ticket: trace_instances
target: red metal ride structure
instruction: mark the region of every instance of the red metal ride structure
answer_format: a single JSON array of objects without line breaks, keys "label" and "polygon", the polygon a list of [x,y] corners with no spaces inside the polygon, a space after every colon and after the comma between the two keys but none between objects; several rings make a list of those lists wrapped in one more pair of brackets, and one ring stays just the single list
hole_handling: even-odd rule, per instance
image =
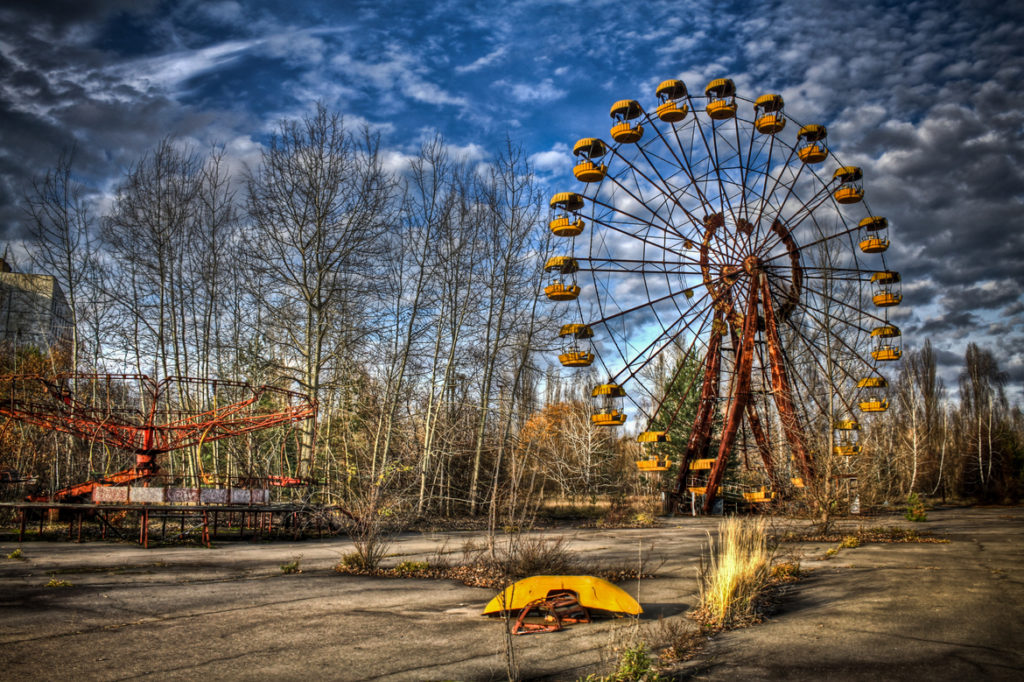
[{"label": "red metal ride structure", "polygon": [[[52,493],[30,496],[30,501],[58,501],[84,497],[100,486],[119,485],[153,477],[161,470],[157,458],[170,452],[242,435],[316,418],[316,404],[307,395],[273,386],[255,386],[242,382],[184,377],[169,377],[157,381],[145,375],[64,373],[53,375],[0,375],[0,416],[54,431],[70,434],[87,442],[104,445],[135,454],[134,465],[118,472],[56,490]],[[305,482],[304,478],[283,473],[264,477],[271,485],[297,485]],[[298,453],[311,458],[312,453]]]}]

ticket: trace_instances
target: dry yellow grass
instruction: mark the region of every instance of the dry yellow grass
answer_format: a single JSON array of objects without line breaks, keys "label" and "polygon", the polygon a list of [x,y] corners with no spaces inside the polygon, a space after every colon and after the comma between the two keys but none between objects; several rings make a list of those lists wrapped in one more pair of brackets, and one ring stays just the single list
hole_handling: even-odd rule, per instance
[{"label": "dry yellow grass", "polygon": [[756,599],[769,583],[772,554],[768,544],[765,520],[761,518],[729,517],[720,523],[717,541],[709,535],[709,550],[706,562],[703,558],[699,576],[700,602],[697,612],[697,619],[705,626],[715,628],[728,627],[752,619],[756,614]]}]

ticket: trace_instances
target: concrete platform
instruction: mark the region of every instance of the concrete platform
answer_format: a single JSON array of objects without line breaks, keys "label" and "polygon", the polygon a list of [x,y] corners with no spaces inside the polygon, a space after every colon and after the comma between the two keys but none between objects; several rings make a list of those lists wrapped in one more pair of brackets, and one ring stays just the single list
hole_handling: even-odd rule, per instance
[{"label": "concrete platform", "polygon": [[[309,679],[484,680],[505,678],[503,623],[477,615],[493,592],[449,582],[340,576],[331,569],[352,547],[346,540],[328,539],[291,543],[224,542],[212,549],[181,547],[144,549],[126,544],[25,542],[25,562],[3,558],[18,545],[0,542],[0,668],[3,679]],[[793,546],[813,572],[790,593],[782,610],[763,625],[719,635],[683,673],[699,679],[1024,679],[1024,508],[932,511],[929,522],[913,527],[948,535],[951,544],[866,545],[821,561],[826,544]],[[517,661],[525,679],[576,679],[600,670],[613,657],[612,648],[637,629],[649,640],[657,630],[656,618],[679,619],[696,601],[696,571],[701,545],[718,520],[685,518],[656,529],[562,531],[589,562],[634,563],[642,553],[659,577],[641,583],[639,598],[646,611],[642,620],[619,619],[574,626],[560,633],[514,638]],[[388,561],[423,560],[443,545],[458,558],[464,542],[482,539],[480,532],[400,536]],[[279,566],[301,556],[302,574],[283,575]],[[51,577],[68,581],[71,588],[45,588]],[[621,585],[635,596],[636,582]],[[868,525],[898,521],[875,518]]]}]

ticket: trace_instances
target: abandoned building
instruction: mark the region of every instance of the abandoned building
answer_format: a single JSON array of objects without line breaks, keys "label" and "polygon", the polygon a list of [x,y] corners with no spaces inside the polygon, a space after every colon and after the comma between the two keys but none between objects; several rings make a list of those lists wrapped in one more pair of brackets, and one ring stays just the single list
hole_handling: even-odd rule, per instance
[{"label": "abandoned building", "polygon": [[5,259],[0,258],[0,345],[7,348],[32,347],[42,352],[69,350],[73,338],[71,312],[63,292],[54,276],[42,274],[15,273]]}]

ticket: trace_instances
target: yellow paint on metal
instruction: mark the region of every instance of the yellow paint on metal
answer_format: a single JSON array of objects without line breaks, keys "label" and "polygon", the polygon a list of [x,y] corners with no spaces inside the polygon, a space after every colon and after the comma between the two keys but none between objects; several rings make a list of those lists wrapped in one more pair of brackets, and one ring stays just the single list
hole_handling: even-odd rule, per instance
[{"label": "yellow paint on metal", "polygon": [[592,397],[606,396],[619,397],[624,397],[626,394],[625,390],[619,385],[610,383],[600,385],[594,388],[592,392]]},{"label": "yellow paint on metal", "polygon": [[884,229],[888,226],[888,222],[885,217],[877,216],[870,216],[861,220],[858,224],[859,227],[869,231],[875,231]]},{"label": "yellow paint on metal", "polygon": [[560,337],[569,336],[573,336],[578,339],[588,339],[593,337],[593,333],[592,328],[585,324],[573,323],[562,325],[559,334]]},{"label": "yellow paint on metal", "polygon": [[634,615],[640,615],[644,610],[630,595],[612,583],[594,576],[542,576],[529,577],[516,582],[492,599],[484,609],[483,615],[495,614],[508,610],[516,611],[524,607],[533,600],[545,598],[553,591],[573,591],[577,596],[580,604],[584,607]]}]

